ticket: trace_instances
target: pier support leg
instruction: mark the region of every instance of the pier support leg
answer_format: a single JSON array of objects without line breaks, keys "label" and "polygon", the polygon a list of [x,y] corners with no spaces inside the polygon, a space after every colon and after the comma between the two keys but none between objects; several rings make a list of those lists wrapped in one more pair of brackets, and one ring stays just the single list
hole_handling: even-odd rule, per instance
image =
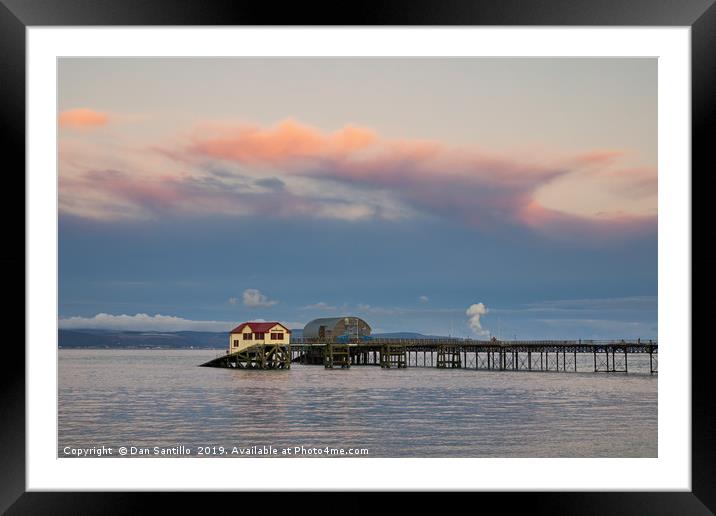
[{"label": "pier support leg", "polygon": [[616,348],[612,347],[612,371],[615,372],[616,372],[615,353],[615,349]]},{"label": "pier support leg", "polygon": [[654,374],[653,355],[653,345],[650,345],[649,348],[650,369],[650,374]]},{"label": "pier support leg", "polygon": [[596,348],[593,348],[594,360],[594,371],[596,374],[597,370],[597,355]]},{"label": "pier support leg", "polygon": [[329,344],[327,344],[325,349],[324,360],[324,367],[327,369],[333,369],[333,365],[332,346]]}]

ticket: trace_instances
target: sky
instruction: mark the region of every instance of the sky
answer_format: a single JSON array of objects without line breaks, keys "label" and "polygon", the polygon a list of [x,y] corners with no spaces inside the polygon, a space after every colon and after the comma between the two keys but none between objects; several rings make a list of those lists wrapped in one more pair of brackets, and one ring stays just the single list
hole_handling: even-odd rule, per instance
[{"label": "sky", "polygon": [[362,316],[376,332],[406,331],[477,338],[528,339],[657,338],[657,61],[652,58],[61,58],[58,65],[59,327],[170,331],[189,330],[225,331],[246,320],[277,320],[297,329],[313,318],[344,315]]}]

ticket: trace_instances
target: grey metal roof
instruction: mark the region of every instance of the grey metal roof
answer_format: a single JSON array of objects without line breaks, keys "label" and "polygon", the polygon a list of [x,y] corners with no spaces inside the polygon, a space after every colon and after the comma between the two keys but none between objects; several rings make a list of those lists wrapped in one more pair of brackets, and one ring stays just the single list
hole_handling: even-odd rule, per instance
[{"label": "grey metal roof", "polygon": [[332,332],[337,325],[345,319],[354,320],[358,320],[367,326],[369,332],[371,327],[362,319],[354,316],[344,316],[342,317],[320,318],[313,320],[306,324],[303,330],[303,338],[314,338],[318,337],[320,327],[325,326],[327,330]]},{"label": "grey metal roof", "polygon": [[345,318],[343,317],[334,317],[330,318],[321,318],[315,319],[307,323],[303,330],[303,335],[306,336],[306,332],[318,335],[319,326],[326,326],[326,328],[333,328],[339,322]]}]

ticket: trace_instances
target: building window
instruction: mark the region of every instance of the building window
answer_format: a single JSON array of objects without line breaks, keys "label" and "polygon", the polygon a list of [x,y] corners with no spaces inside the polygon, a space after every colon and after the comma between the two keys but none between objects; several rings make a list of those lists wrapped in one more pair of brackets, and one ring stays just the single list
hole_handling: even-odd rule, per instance
[{"label": "building window", "polygon": [[243,340],[252,340],[252,334],[250,333],[244,333],[243,336]]},{"label": "building window", "polygon": [[239,340],[235,339],[233,342],[233,346],[236,347],[240,346],[239,345]]},{"label": "building window", "polygon": [[285,335],[281,332],[273,333],[272,331],[271,336],[271,340],[283,340],[283,335]]},{"label": "building window", "polygon": [[263,333],[255,333],[255,339],[258,340],[263,340],[265,334]]}]

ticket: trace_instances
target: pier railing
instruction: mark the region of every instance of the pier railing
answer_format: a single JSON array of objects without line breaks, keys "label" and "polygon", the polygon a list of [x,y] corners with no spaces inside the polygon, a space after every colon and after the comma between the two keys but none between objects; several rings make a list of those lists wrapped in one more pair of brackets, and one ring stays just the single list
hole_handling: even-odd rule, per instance
[{"label": "pier railing", "polygon": [[351,365],[379,365],[384,368],[399,367],[425,367],[500,370],[558,371],[629,372],[629,355],[634,354],[648,355],[648,363],[642,364],[646,372],[653,374],[658,372],[658,341],[637,339],[603,340],[580,339],[576,340],[483,340],[464,338],[360,338],[332,341],[316,339],[292,338],[290,346],[293,361],[305,364],[323,364],[330,368],[334,367],[333,356],[348,357],[340,362],[342,369]]},{"label": "pier railing", "polygon": [[351,338],[343,340],[333,340],[293,337],[290,342],[292,346],[323,346],[329,344],[346,344],[352,346],[369,347],[387,345],[399,345],[411,347],[437,347],[446,345],[490,347],[519,348],[523,349],[576,347],[586,351],[593,348],[612,347],[624,347],[628,348],[627,352],[647,352],[651,349],[658,347],[658,342],[654,340],[631,339],[611,340],[591,340],[587,339],[569,340],[501,340],[493,339],[485,340],[465,338],[380,338]]}]

